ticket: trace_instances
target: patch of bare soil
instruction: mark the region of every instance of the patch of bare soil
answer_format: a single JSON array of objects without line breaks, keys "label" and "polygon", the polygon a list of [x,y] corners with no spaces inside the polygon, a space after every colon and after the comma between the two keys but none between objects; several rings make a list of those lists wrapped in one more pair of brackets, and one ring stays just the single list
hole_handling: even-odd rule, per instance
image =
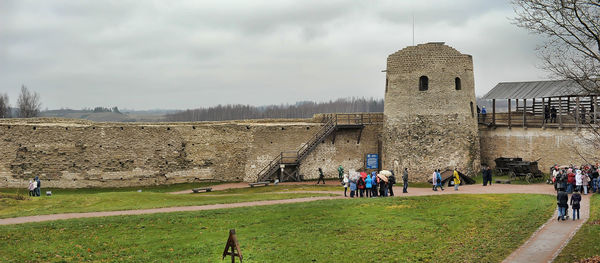
[{"label": "patch of bare soil", "polygon": [[589,224],[594,225],[600,225],[600,218],[599,220],[595,220],[595,221],[589,223]]},{"label": "patch of bare soil", "polygon": [[594,256],[596,257],[586,258],[588,259],[583,259],[577,262],[580,263],[600,263],[600,256]]}]

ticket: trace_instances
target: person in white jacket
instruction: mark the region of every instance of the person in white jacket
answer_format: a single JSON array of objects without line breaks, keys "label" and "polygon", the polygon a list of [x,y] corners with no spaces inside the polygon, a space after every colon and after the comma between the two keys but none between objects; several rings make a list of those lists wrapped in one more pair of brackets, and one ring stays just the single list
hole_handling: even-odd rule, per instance
[{"label": "person in white jacket", "polygon": [[32,179],[29,182],[28,191],[29,189],[29,196],[34,196],[34,191],[37,186],[37,182]]},{"label": "person in white jacket", "polygon": [[347,197],[347,190],[349,186],[349,181],[348,174],[343,174],[342,185],[343,183],[344,191],[344,196]]},{"label": "person in white jacket", "polygon": [[435,170],[434,171],[432,175],[432,183],[433,187],[432,189],[433,191],[437,191],[437,174]]},{"label": "person in white jacket", "polygon": [[575,181],[576,179],[576,190],[577,192],[581,192],[583,187],[583,175],[580,169],[577,169],[576,172]]}]

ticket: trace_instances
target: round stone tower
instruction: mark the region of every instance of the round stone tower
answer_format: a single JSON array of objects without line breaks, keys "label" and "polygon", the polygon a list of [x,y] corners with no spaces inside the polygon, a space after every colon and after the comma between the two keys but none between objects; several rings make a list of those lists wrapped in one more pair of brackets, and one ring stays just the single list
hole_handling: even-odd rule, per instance
[{"label": "round stone tower", "polygon": [[[434,169],[451,169],[455,168],[471,177],[480,170],[480,155],[472,56],[463,54],[449,46],[436,42],[407,47],[389,56],[387,60],[384,117],[384,128],[382,136],[382,152],[383,168],[400,170],[409,167],[409,181],[424,181],[429,179]],[[396,160],[399,167],[393,167]]]}]

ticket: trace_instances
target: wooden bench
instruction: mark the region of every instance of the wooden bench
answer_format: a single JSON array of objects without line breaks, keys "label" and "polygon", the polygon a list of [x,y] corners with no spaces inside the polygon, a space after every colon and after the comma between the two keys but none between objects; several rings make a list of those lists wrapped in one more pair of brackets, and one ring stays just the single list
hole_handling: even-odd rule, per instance
[{"label": "wooden bench", "polygon": [[497,180],[494,182],[501,184],[511,184],[511,181],[509,180]]},{"label": "wooden bench", "polygon": [[255,183],[249,183],[250,187],[259,186],[264,185],[262,186],[267,186],[271,183],[269,182],[257,182]]},{"label": "wooden bench", "polygon": [[196,188],[192,189],[193,193],[198,193],[203,191],[206,192],[211,192],[212,190],[212,188],[208,187],[204,188]]}]

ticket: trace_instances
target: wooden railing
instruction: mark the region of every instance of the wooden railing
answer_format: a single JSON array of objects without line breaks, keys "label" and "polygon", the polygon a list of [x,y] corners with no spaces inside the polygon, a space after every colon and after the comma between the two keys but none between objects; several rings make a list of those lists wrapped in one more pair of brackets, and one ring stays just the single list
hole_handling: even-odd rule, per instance
[{"label": "wooden railing", "polygon": [[360,127],[367,125],[383,123],[383,114],[378,114],[360,113],[358,114],[325,114],[323,119],[321,121],[325,124],[313,136],[296,151],[290,151],[282,152],[266,165],[258,174],[257,181],[264,181],[269,179],[279,168],[281,164],[291,164],[296,165],[300,163],[303,159],[307,157],[309,153],[317,147],[320,142],[333,132],[339,128]]}]

